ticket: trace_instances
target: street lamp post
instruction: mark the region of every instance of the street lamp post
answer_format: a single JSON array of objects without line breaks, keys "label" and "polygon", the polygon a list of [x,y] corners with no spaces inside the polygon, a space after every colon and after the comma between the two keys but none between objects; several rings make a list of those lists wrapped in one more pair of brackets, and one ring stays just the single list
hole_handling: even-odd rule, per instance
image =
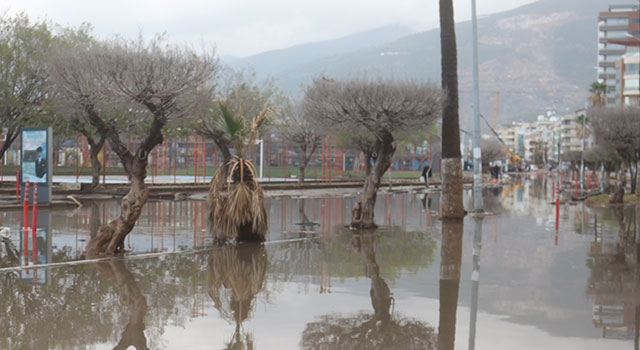
[{"label": "street lamp post", "polygon": [[474,212],[481,213],[485,210],[483,208],[482,185],[482,166],[480,142],[479,101],[479,84],[477,34],[476,5],[476,0],[471,0],[472,10],[472,22],[473,48],[472,52],[473,58],[473,139],[473,186],[474,208]]},{"label": "street lamp post", "polygon": [[580,175],[580,192],[579,196],[581,196],[583,191],[584,191],[584,161],[585,139],[585,123],[586,115],[582,115],[582,119],[581,140],[581,154]]}]

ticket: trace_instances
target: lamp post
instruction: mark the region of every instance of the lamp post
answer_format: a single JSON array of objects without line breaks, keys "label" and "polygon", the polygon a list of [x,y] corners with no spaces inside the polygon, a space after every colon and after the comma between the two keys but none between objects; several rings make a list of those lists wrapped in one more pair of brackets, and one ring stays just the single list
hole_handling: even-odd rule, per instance
[{"label": "lamp post", "polygon": [[581,154],[580,175],[580,191],[579,196],[581,196],[583,191],[584,191],[584,161],[585,139],[585,122],[586,116],[584,113],[582,116],[581,143]]},{"label": "lamp post", "polygon": [[473,63],[473,145],[473,186],[474,208],[474,212],[479,213],[484,212],[483,206],[482,187],[482,163],[480,143],[479,100],[479,84],[477,34],[476,5],[476,0],[471,0],[472,10],[472,31],[473,43],[472,47]]}]

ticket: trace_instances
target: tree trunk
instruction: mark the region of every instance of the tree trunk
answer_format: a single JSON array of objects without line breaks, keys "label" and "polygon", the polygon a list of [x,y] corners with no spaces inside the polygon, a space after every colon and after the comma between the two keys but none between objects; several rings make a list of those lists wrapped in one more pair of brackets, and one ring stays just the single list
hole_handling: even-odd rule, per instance
[{"label": "tree trunk", "polygon": [[90,155],[92,170],[92,183],[91,188],[94,189],[99,185],[100,177],[102,169],[102,165],[99,160],[99,155],[103,148],[105,142],[105,138],[101,138],[97,143],[93,142],[90,142]]},{"label": "tree trunk", "polygon": [[640,196],[640,186],[637,186],[638,182],[640,179],[640,170],[639,172],[637,168],[636,170],[636,180],[635,185],[636,195]]},{"label": "tree trunk", "polygon": [[630,177],[630,193],[636,193],[637,187],[638,167],[638,165],[637,160],[633,159],[635,160],[630,161],[629,167]]},{"label": "tree trunk", "polygon": [[356,222],[352,222],[351,227],[362,229],[370,229],[378,227],[374,221],[374,212],[377,196],[377,192],[380,186],[381,180],[385,173],[389,168],[391,164],[391,160],[395,152],[395,147],[393,135],[388,132],[382,132],[374,146],[374,152],[376,156],[372,165],[370,173],[366,176],[363,187],[364,201],[360,204],[361,210],[361,214],[359,218]]},{"label": "tree trunk", "polygon": [[120,138],[120,134],[113,124],[108,123],[103,120],[95,109],[93,105],[85,105],[84,107],[90,122],[97,130],[99,134],[108,139],[111,147],[119,157],[130,182],[130,190],[122,199],[120,216],[100,228],[100,232],[96,237],[91,239],[87,245],[87,256],[91,258],[105,254],[111,255],[124,251],[124,239],[131,232],[140,216],[143,206],[148,199],[149,192],[145,182],[148,157],[152,150],[164,140],[162,130],[167,120],[157,106],[147,106],[155,116],[147,131],[146,137],[141,141],[135,154],[131,153],[127,146]]},{"label": "tree trunk", "polygon": [[624,197],[625,191],[624,189],[626,185],[626,172],[623,166],[618,171],[618,178],[615,192],[614,193],[609,202],[611,204],[622,204],[624,201]]},{"label": "tree trunk", "polygon": [[19,133],[16,131],[9,129],[6,135],[6,139],[0,147],[0,160],[3,160],[6,152],[11,146],[14,141],[17,137]]},{"label": "tree trunk", "polygon": [[305,166],[301,165],[299,168],[298,184],[301,185],[304,183],[305,177]]},{"label": "tree trunk", "polygon": [[370,153],[366,152],[363,152],[364,155],[363,158],[364,159],[365,177],[370,175],[372,170],[372,163],[371,161],[373,157]]},{"label": "tree trunk", "polygon": [[442,132],[442,185],[441,214],[442,218],[461,218],[465,215],[462,200],[462,177],[460,143],[457,62],[457,53],[452,0],[440,0],[441,56],[441,65],[442,87],[447,94],[443,109]]},{"label": "tree trunk", "polygon": [[148,198],[148,189],[144,181],[144,177],[137,174],[131,177],[131,186],[130,190],[122,199],[120,216],[100,228],[99,234],[95,238],[91,240],[87,246],[87,256],[91,258],[99,256],[103,254],[115,254],[124,251],[124,241],[126,237],[133,229],[141,213],[142,209]]},{"label": "tree trunk", "polygon": [[623,187],[619,185],[618,185],[614,193],[610,199],[609,203],[612,204],[622,204],[624,201],[624,194],[625,192]]}]

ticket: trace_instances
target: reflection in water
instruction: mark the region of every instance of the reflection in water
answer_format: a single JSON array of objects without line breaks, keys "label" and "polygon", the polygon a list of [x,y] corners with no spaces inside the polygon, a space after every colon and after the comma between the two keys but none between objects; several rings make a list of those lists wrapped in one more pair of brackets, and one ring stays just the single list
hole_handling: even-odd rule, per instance
[{"label": "reflection in water", "polygon": [[0,227],[0,268],[4,267],[17,266],[20,262],[18,249],[15,245],[10,238],[10,232],[9,228],[5,227]]},{"label": "reflection in water", "polygon": [[433,328],[421,321],[392,316],[391,308],[393,301],[390,290],[386,282],[380,275],[380,268],[376,260],[374,233],[354,233],[352,239],[352,245],[355,251],[359,253],[363,262],[365,275],[371,279],[370,297],[374,311],[373,315],[363,312],[353,316],[343,317],[339,315],[323,315],[318,322],[308,323],[302,335],[302,349],[309,349],[436,349],[436,338]]},{"label": "reflection in water", "polygon": [[[191,201],[154,203],[142,220],[143,225],[127,243],[135,253],[165,251],[173,253],[139,256],[123,261],[147,299],[148,310],[143,325],[149,349],[181,349],[223,344],[275,348],[273,341],[283,342],[285,348],[314,347],[338,348],[343,343],[356,348],[382,348],[390,331],[396,338],[390,348],[402,348],[403,340],[398,337],[426,339],[439,336],[442,348],[467,348],[466,314],[457,319],[465,322],[456,329],[456,298],[465,311],[471,299],[469,348],[500,342],[513,350],[526,341],[533,348],[558,341],[573,349],[631,349],[638,337],[639,313],[638,232],[635,215],[627,206],[618,215],[611,209],[566,204],[561,207],[559,242],[554,244],[554,208],[549,204],[553,192],[524,180],[523,185],[509,193],[505,184],[494,203],[503,206],[504,214],[485,218],[482,254],[482,291],[476,295],[475,278],[469,285],[468,274],[472,274],[471,237],[466,237],[462,271],[447,222],[441,236],[441,221],[425,210],[418,192],[382,194],[377,216],[392,224],[381,226],[372,236],[358,235],[344,228],[344,219],[353,204],[353,197],[317,198],[270,198],[271,240],[266,246],[268,260],[262,290],[239,281],[212,283],[206,281],[231,279],[215,259],[223,260],[221,255],[193,248],[203,246],[203,207]],[[101,278],[90,263],[77,262],[44,267],[51,276],[40,286],[20,280],[20,268],[0,270],[0,349],[92,348],[113,347],[123,339],[126,324],[135,324],[136,310],[125,301],[123,290],[128,287]],[[94,213],[89,205],[72,212],[56,211],[53,216],[53,262],[77,259],[78,238],[89,239],[90,215],[102,217],[111,204]],[[299,239],[300,224],[307,221],[320,223],[312,239]],[[14,227],[22,223],[17,213],[2,213],[2,226]],[[349,341],[336,338],[368,333],[370,338]],[[234,265],[250,266],[237,250]],[[431,193],[432,208],[438,208],[439,193]],[[428,327],[437,323],[440,315],[440,335]],[[442,269],[437,255],[442,236]],[[241,290],[254,297],[243,302]],[[256,306],[263,296],[270,303]],[[274,328],[297,331],[273,333]],[[215,248],[219,252],[242,248]],[[473,334],[477,312],[478,333]],[[407,321],[398,314],[423,322]],[[439,293],[443,294],[438,315]],[[257,266],[263,258],[253,258]]]},{"label": "reflection in water", "polygon": [[100,207],[96,201],[90,203],[89,226],[89,231],[91,240],[96,237],[100,228],[102,225],[102,221],[100,215]]},{"label": "reflection in water", "polygon": [[251,334],[242,334],[242,322],[248,318],[253,308],[253,303],[264,284],[267,265],[267,255],[264,245],[258,244],[242,244],[240,245],[226,245],[211,251],[208,260],[208,293],[214,303],[214,307],[219,311],[221,316],[228,321],[235,323],[235,330],[232,338],[227,345],[227,349],[253,349],[253,338]]},{"label": "reflection in water", "polygon": [[[169,324],[183,328],[187,321],[193,300],[199,295],[206,296],[203,275],[200,265],[194,263],[200,255],[184,255],[175,254],[157,258],[78,263],[46,269],[48,276],[46,283],[36,284],[20,279],[19,271],[0,272],[0,349],[88,349],[107,344],[112,347],[119,343],[124,348],[133,343],[139,349],[149,348],[156,349],[162,348],[163,337]],[[147,304],[146,298],[152,302]]]},{"label": "reflection in water", "polygon": [[637,225],[636,208],[611,207],[616,232],[608,235],[604,229],[599,238],[596,231],[596,239],[591,246],[591,274],[589,278],[587,290],[588,294],[594,297],[593,320],[594,327],[601,328],[603,338],[634,338],[635,349],[639,349],[640,301],[640,242]]},{"label": "reflection in water", "polygon": [[145,327],[144,319],[147,312],[147,302],[132,274],[126,267],[122,260],[111,259],[111,260],[96,263],[92,265],[102,279],[110,282],[120,290],[120,296],[121,300],[126,306],[129,312],[129,320],[121,336],[120,340],[114,349],[127,349],[131,346],[139,350],[148,349],[147,344],[147,339],[144,333]]},{"label": "reflection in water", "polygon": [[440,282],[439,289],[440,307],[438,335],[438,349],[441,350],[445,349],[450,350],[454,350],[456,323],[456,315],[458,302],[460,275],[462,248],[463,220],[443,220],[442,227],[441,259],[440,272]]},{"label": "reflection in water", "polygon": [[308,234],[314,235],[316,226],[319,226],[319,223],[310,221],[306,213],[305,206],[305,198],[299,198],[298,209],[299,218],[300,222],[297,222],[296,225],[300,226],[299,237],[303,237]]},{"label": "reflection in water", "polygon": [[390,309],[393,299],[389,288],[386,282],[380,276],[380,269],[375,258],[374,241],[374,237],[372,233],[358,233],[353,235],[352,242],[354,249],[361,254],[364,265],[364,271],[366,276],[371,279],[371,286],[370,293],[372,305],[374,309],[375,320],[382,322],[382,327],[385,328],[391,318]]},{"label": "reflection in water", "polygon": [[474,350],[475,348],[476,327],[478,306],[479,287],[480,269],[479,261],[482,242],[482,231],[483,215],[474,216],[474,236],[472,262],[472,272],[471,279],[472,283],[471,302],[470,327],[469,336],[469,350]]}]

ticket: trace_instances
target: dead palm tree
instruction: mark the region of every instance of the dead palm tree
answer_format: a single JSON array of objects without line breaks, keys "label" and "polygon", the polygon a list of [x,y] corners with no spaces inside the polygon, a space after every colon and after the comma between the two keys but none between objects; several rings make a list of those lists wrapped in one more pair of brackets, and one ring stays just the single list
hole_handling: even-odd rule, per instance
[{"label": "dead palm tree", "polygon": [[266,107],[261,110],[258,115],[249,120],[249,126],[246,118],[242,116],[242,110],[235,114],[223,103],[219,102],[217,107],[219,111],[213,115],[217,116],[216,127],[223,132],[230,142],[235,152],[231,159],[218,168],[211,182],[208,197],[208,203],[210,207],[209,223],[211,232],[220,240],[228,240],[260,242],[264,241],[268,226],[266,211],[264,207],[264,195],[256,174],[254,164],[249,160],[243,158],[244,149],[254,144],[260,128],[269,118],[273,111],[272,107]]}]

